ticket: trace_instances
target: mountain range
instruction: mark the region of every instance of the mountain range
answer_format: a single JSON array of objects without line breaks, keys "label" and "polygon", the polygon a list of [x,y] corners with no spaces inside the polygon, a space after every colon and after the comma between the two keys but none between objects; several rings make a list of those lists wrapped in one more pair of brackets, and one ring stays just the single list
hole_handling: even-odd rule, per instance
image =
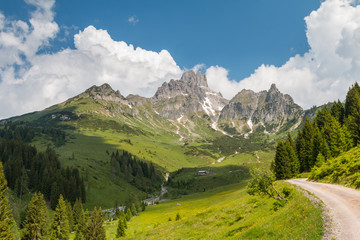
[{"label": "mountain range", "polygon": [[[100,86],[92,86],[84,92],[64,102],[49,108],[44,111],[29,115],[47,117],[43,115],[48,113],[47,120],[56,120],[57,115],[59,120],[68,121],[72,118],[87,117],[98,115],[119,121],[133,129],[142,130],[134,121],[149,124],[156,128],[163,128],[165,123],[169,130],[178,135],[181,139],[198,137],[204,135],[198,128],[198,124],[203,125],[225,135],[246,135],[256,132],[262,132],[266,134],[275,134],[283,128],[297,128],[302,121],[304,114],[303,109],[293,101],[292,97],[279,91],[274,83],[268,91],[255,92],[251,90],[243,90],[230,100],[225,99],[220,92],[216,92],[209,88],[206,77],[203,73],[190,70],[184,73],[180,80],[171,80],[162,84],[158,89],[153,97],[147,98],[136,95],[123,96],[119,91],[115,91],[106,83]],[[65,109],[67,113],[61,114]],[[91,106],[90,102],[96,105]]]},{"label": "mountain range", "polygon": [[[125,177],[114,176],[109,154],[121,150],[126,151],[142,161],[151,162],[162,173],[178,171],[183,168],[227,166],[235,165],[229,169],[215,170],[224,172],[224,178],[228,179],[228,171],[244,171],[238,166],[260,164],[269,165],[272,160],[277,140],[284,138],[287,132],[298,128],[303,122],[306,113],[289,95],[281,93],[273,83],[268,91],[255,92],[251,90],[243,90],[230,100],[225,99],[221,93],[213,91],[208,85],[206,77],[202,72],[186,71],[179,80],[172,79],[159,87],[153,97],[148,98],[137,95],[123,96],[120,91],[112,89],[110,85],[105,83],[100,86],[92,86],[80,94],[63,102],[43,110],[4,120],[3,124],[10,122],[26,126],[35,127],[35,136],[31,142],[41,150],[53,145],[63,165],[79,169],[81,176],[86,176],[85,181],[88,206],[100,205],[112,208],[114,199],[124,201],[131,196],[136,196],[140,199],[149,194],[138,188],[139,184],[130,183]],[[231,180],[221,180],[219,184],[232,182],[236,177]],[[62,138],[56,137],[61,133]],[[217,179],[222,179],[219,174]],[[241,178],[249,175],[245,174]]]}]

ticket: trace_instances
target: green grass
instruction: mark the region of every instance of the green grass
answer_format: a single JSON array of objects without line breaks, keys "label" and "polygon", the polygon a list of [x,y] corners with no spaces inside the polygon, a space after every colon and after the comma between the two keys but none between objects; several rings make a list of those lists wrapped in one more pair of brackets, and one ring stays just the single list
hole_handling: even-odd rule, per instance
[{"label": "green grass", "polygon": [[[288,187],[292,189],[290,199],[285,205],[277,210],[275,210],[275,200],[256,196],[251,196],[246,193],[245,183],[215,189],[207,192],[194,194],[182,197],[183,198],[165,202],[155,206],[149,206],[146,211],[135,217],[130,221],[126,239],[321,239],[322,233],[322,225],[321,210],[319,206],[315,206],[305,197],[288,184],[284,183],[278,183],[278,188]],[[106,223],[107,239],[114,239],[116,230],[117,221]],[[175,219],[177,212],[182,218],[176,222]],[[170,217],[173,221],[168,221]]]},{"label": "green grass", "polygon": [[309,178],[318,181],[324,182],[341,184],[350,187],[356,188],[360,188],[360,147],[356,147],[345,153],[343,153],[339,156],[333,159],[330,159],[319,167],[314,167]]}]

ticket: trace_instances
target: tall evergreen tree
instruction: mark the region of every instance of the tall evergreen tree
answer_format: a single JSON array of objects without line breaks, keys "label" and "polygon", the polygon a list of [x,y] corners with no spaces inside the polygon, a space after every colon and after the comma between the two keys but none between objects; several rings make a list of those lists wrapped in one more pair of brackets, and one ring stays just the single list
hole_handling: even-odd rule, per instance
[{"label": "tall evergreen tree", "polygon": [[89,214],[87,210],[82,213],[84,214],[80,214],[78,219],[77,217],[76,233],[75,238],[74,240],[83,240],[87,229],[87,225],[89,224],[90,220]]},{"label": "tall evergreen tree", "polygon": [[349,90],[347,93],[345,103],[345,117],[349,117],[348,116],[353,114],[354,110],[358,108],[358,104],[360,96],[360,87],[357,82],[349,89]]},{"label": "tall evergreen tree", "polygon": [[342,125],[344,123],[345,113],[345,109],[342,103],[341,103],[339,99],[336,103],[336,100],[331,107],[330,110],[330,114]]},{"label": "tall evergreen tree", "polygon": [[83,218],[84,213],[83,208],[83,206],[81,201],[78,197],[75,202],[73,208],[74,225],[76,226],[80,220],[82,218]]},{"label": "tall evergreen tree", "polygon": [[66,202],[66,209],[68,210],[66,210],[69,223],[69,228],[71,233],[73,231],[75,226],[74,225],[74,218],[73,211],[71,205],[72,204],[68,201],[64,201]]},{"label": "tall evergreen tree", "polygon": [[61,194],[58,201],[58,204],[56,208],[53,222],[51,228],[50,238],[51,240],[56,239],[60,239],[65,240],[69,239],[69,234],[70,230],[67,212],[66,202]]},{"label": "tall evergreen tree", "polygon": [[24,231],[22,239],[26,240],[41,239],[47,239],[48,227],[48,212],[45,200],[43,194],[39,192],[35,192],[30,202],[26,212],[26,218],[24,224],[25,231]]},{"label": "tall evergreen tree", "polygon": [[326,123],[322,131],[322,134],[328,145],[330,150],[330,157],[336,157],[341,153],[346,151],[349,150],[349,139],[347,139],[348,133],[346,133],[347,130],[345,126],[341,127],[340,123],[332,116],[331,116]]},{"label": "tall evergreen tree", "polygon": [[103,224],[104,224],[104,220],[101,209],[100,207],[98,211],[95,207],[90,220],[87,226],[87,228],[84,237],[85,240],[91,240],[95,239],[98,240],[105,240],[106,238],[105,230]]},{"label": "tall evergreen tree", "polygon": [[122,237],[126,235],[126,226],[125,228],[126,220],[123,218],[119,218],[118,223],[116,237],[118,238]]},{"label": "tall evergreen tree", "polygon": [[309,171],[310,171],[310,163],[313,155],[313,151],[312,149],[313,145],[314,127],[309,118],[305,118],[305,123],[301,131],[297,137],[296,140],[296,148],[297,154],[300,164],[300,172]]},{"label": "tall evergreen tree", "polygon": [[0,239],[10,239],[8,240],[14,239],[13,232],[12,234],[12,229],[14,222],[12,212],[9,206],[7,194],[7,182],[4,175],[3,166],[1,162],[0,163]]},{"label": "tall evergreen tree", "polygon": [[130,220],[132,217],[133,216],[131,211],[130,208],[127,208],[126,210],[125,217],[127,221],[131,221]]},{"label": "tall evergreen tree", "polygon": [[288,135],[288,139],[284,142],[283,141],[279,141],[277,146],[276,151],[274,162],[272,168],[276,179],[285,179],[290,178],[294,176],[299,173],[300,165],[293,146],[294,144],[290,135]]},{"label": "tall evergreen tree", "polygon": [[349,90],[346,97],[345,106],[345,110],[346,124],[349,130],[350,131],[354,141],[354,145],[357,145],[360,141],[360,88],[358,84],[359,83],[355,83]]}]

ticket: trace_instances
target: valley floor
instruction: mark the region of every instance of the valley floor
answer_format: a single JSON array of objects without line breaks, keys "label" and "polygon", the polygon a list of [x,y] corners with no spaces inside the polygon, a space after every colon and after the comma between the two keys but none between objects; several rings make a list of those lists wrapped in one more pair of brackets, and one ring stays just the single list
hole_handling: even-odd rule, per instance
[{"label": "valley floor", "polygon": [[[154,206],[149,206],[146,211],[135,217],[128,223],[129,227],[126,232],[126,239],[313,239],[321,239],[323,234],[322,210],[319,206],[315,205],[301,193],[296,191],[294,187],[287,183],[279,182],[276,187],[280,190],[286,188],[290,189],[289,200],[284,204],[266,197],[251,196],[246,193],[246,183],[236,184],[204,192],[188,195],[178,199],[170,200]],[[117,221],[106,223],[107,239],[115,239]],[[175,219],[177,214],[181,217],[179,221]]]}]

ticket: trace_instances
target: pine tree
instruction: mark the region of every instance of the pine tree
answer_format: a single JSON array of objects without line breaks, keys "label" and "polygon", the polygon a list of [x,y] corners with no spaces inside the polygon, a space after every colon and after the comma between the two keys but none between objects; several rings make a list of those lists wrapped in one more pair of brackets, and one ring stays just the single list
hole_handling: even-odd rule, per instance
[{"label": "pine tree", "polygon": [[132,217],[132,213],[130,209],[131,208],[127,208],[126,212],[125,217],[127,221],[131,221],[130,220]]},{"label": "pine tree", "polygon": [[55,209],[58,203],[59,195],[60,195],[59,192],[59,188],[57,182],[53,182],[52,186],[51,187],[50,201],[51,209]]},{"label": "pine tree", "polygon": [[284,142],[280,141],[279,140],[276,148],[276,152],[273,166],[274,174],[277,180],[278,179],[285,179],[286,166],[285,165],[286,158],[287,152],[286,154],[285,146]]},{"label": "pine tree", "polygon": [[75,227],[83,217],[84,212],[83,209],[82,203],[80,199],[76,199],[76,200],[73,207],[74,224]]},{"label": "pine tree", "polygon": [[65,240],[69,239],[69,234],[70,230],[68,218],[67,209],[65,201],[62,195],[60,195],[58,202],[58,204],[55,211],[54,219],[52,224],[51,229],[50,239],[63,239]]},{"label": "pine tree", "polygon": [[91,240],[95,239],[98,240],[105,240],[106,238],[105,230],[103,224],[104,224],[104,220],[100,207],[98,211],[95,207],[93,212],[89,223],[88,223],[84,237],[85,240]]},{"label": "pine tree", "polygon": [[124,223],[126,223],[126,220],[122,218],[119,218],[118,223],[116,237],[118,238],[122,237],[126,235],[125,231],[125,227]]},{"label": "pine tree", "polygon": [[132,203],[130,209],[133,216],[136,216],[137,214],[137,210],[134,203]]},{"label": "pine tree", "polygon": [[81,215],[80,216],[77,221],[78,221],[76,227],[76,232],[75,239],[73,240],[83,240],[87,229],[87,225],[89,224],[90,220],[89,214],[87,210]]},{"label": "pine tree", "polygon": [[330,150],[330,157],[336,157],[341,153],[346,151],[349,150],[349,142],[350,140],[348,139],[349,133],[347,133],[347,129],[345,126],[341,127],[340,123],[333,117],[331,116],[325,125],[323,129],[322,134],[328,145]]},{"label": "pine tree", "polygon": [[73,231],[75,226],[74,223],[74,216],[73,211],[71,205],[72,204],[68,201],[64,201],[66,202],[66,209],[68,210],[66,210],[69,223],[69,228],[71,233]]},{"label": "pine tree", "polygon": [[47,239],[48,227],[48,212],[45,200],[43,194],[39,192],[35,192],[30,202],[26,212],[26,218],[24,223],[24,227],[25,231],[24,231],[22,239],[26,240],[39,239]]},{"label": "pine tree", "polygon": [[300,164],[298,159],[296,155],[295,149],[294,149],[291,141],[287,140],[285,143],[285,148],[287,155],[287,160],[288,162],[286,164],[286,178],[291,178],[295,176],[299,173],[300,168]]},{"label": "pine tree", "polygon": [[312,158],[313,152],[312,148],[313,146],[314,127],[309,118],[306,118],[305,123],[301,131],[301,132],[296,139],[296,146],[297,154],[300,164],[300,172],[309,171],[310,171],[310,163]]},{"label": "pine tree", "polygon": [[292,140],[290,136],[288,136],[288,139],[284,142],[279,140],[276,150],[275,158],[272,166],[274,174],[277,180],[278,179],[285,179],[290,178],[294,176],[299,173],[300,165],[294,149],[293,146],[294,145]]},{"label": "pine tree", "polygon": [[354,110],[358,108],[358,103],[360,96],[360,87],[357,82],[349,89],[349,90],[347,93],[345,103],[345,117],[349,117],[348,116],[353,114]]},{"label": "pine tree", "polygon": [[14,239],[14,237],[12,231],[12,227],[14,223],[12,212],[9,206],[7,194],[7,182],[4,175],[3,166],[1,162],[0,163],[0,239]]},{"label": "pine tree", "polygon": [[324,141],[321,133],[317,126],[318,125],[315,125],[314,130],[313,142],[312,149],[312,157],[310,162],[309,163],[310,168],[311,168],[315,165],[318,154],[322,152],[321,151],[323,141]]},{"label": "pine tree", "polygon": [[360,141],[360,88],[358,84],[359,83],[355,83],[349,90],[346,97],[345,106],[345,110],[346,124],[349,130],[350,131],[354,141],[354,145],[357,145]]},{"label": "pine tree", "polygon": [[339,99],[338,101],[333,103],[332,107],[330,109],[330,114],[342,125],[344,122],[345,114],[345,110],[343,104],[342,104]]}]

